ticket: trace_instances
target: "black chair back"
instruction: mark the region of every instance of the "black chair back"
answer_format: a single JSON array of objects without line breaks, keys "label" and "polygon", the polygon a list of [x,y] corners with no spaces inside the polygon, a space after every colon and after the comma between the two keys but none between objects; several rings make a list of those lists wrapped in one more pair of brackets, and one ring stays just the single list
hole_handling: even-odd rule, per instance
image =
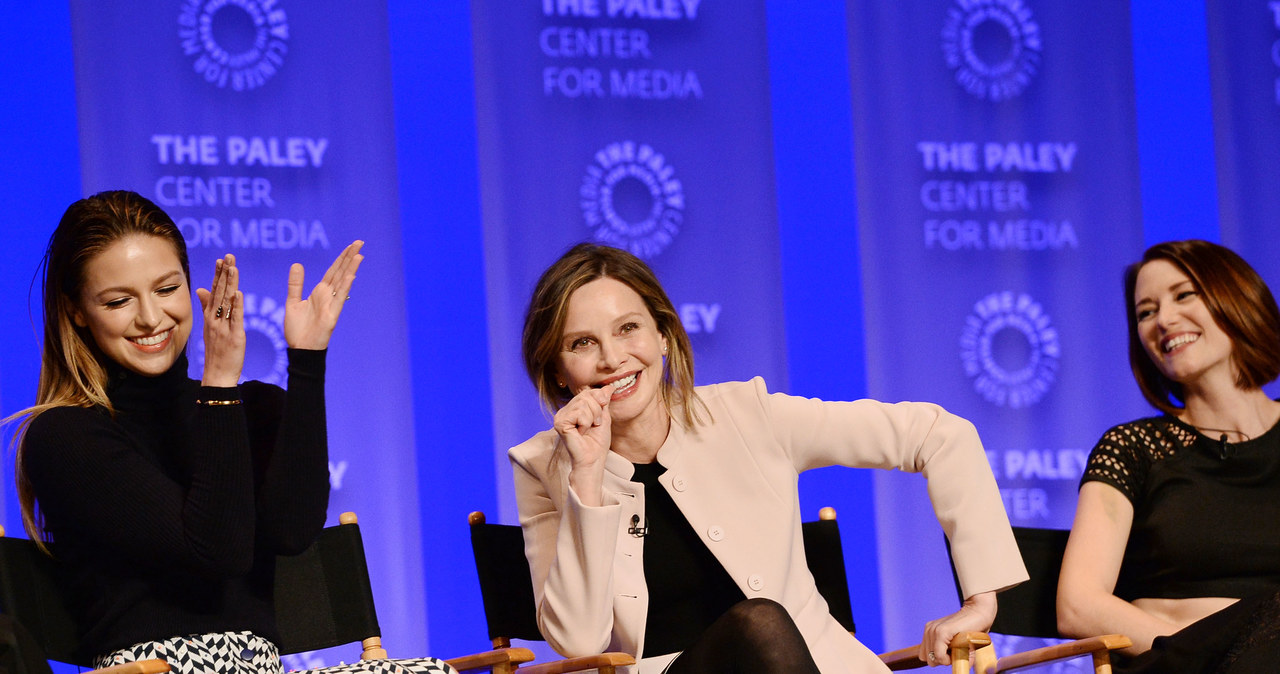
[{"label": "black chair back", "polygon": [[470,522],[471,540],[480,587],[489,638],[498,645],[500,640],[519,639],[542,642],[536,619],[536,608],[529,565],[525,556],[522,529],[518,526],[486,523],[482,514],[473,513]]},{"label": "black chair back", "polygon": [[47,658],[81,666],[91,666],[92,655],[80,654],[77,622],[68,609],[63,590],[68,584],[61,564],[43,552],[29,539],[0,536],[0,611],[21,623]]},{"label": "black chair back", "polygon": [[826,601],[830,612],[840,625],[850,632],[856,631],[853,617],[843,549],[836,519],[807,522],[801,524],[807,565],[814,577],[819,592]]},{"label": "black chair back", "polygon": [[1048,638],[1058,638],[1056,611],[1057,586],[1069,530],[1014,527],[1013,532],[1030,577],[1029,581],[999,594],[999,609],[991,631],[1003,634]]},{"label": "black chair back", "polygon": [[[309,651],[355,642],[380,634],[359,525],[352,523],[325,528],[315,543],[298,556],[277,557],[274,592],[281,654]],[[81,653],[78,642],[79,628],[68,606],[64,588],[69,587],[62,564],[40,551],[30,539],[0,536],[0,611],[21,622],[48,659],[89,667],[95,654]]]},{"label": "black chair back", "polygon": [[[492,524],[485,522],[482,514],[473,513],[471,519],[471,538],[490,640],[515,638],[534,641],[543,641],[536,622],[536,607],[521,527],[514,525]],[[808,565],[832,614],[843,627],[852,632],[854,627],[843,554],[836,520],[803,523],[803,534]]]},{"label": "black chair back", "polygon": [[274,589],[280,653],[287,654],[310,651],[355,642],[381,634],[377,618],[362,538],[358,523],[326,527],[315,542],[299,556],[277,557]]},{"label": "black chair back", "polygon": [[[1013,527],[1013,532],[1030,580],[998,594],[999,608],[990,632],[1024,637],[1061,638],[1057,628],[1056,607],[1057,583],[1070,530],[1021,527]],[[953,577],[956,581],[957,594],[962,595],[953,565]]]}]

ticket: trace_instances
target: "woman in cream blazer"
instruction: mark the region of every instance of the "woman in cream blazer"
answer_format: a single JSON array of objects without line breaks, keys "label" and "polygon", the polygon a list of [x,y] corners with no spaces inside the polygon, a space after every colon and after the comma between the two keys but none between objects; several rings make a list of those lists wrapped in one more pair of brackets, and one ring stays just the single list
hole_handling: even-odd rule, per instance
[{"label": "woman in cream blazer", "polygon": [[[672,306],[646,265],[624,251],[585,244],[572,249],[542,276],[526,319],[524,346],[527,368],[542,397],[556,411],[554,426],[509,451],[542,634],[566,657],[611,650],[645,655],[645,628],[649,602],[643,555],[645,539],[628,532],[647,519],[645,486],[631,481],[635,464],[656,462],[666,469],[657,481],[746,599],[769,598],[785,608],[821,672],[886,672],[877,657],[840,627],[819,595],[804,558],[797,488],[798,472],[831,464],[923,472],[939,522],[948,536],[966,601],[961,611],[928,624],[922,647],[935,664],[947,664],[946,644],[957,631],[986,630],[995,614],[995,592],[1027,579],[979,438],[972,425],[935,405],[919,403],[828,402],[768,392],[762,379],[693,388],[688,340]],[[642,660],[639,672],[660,672],[678,653]]]}]

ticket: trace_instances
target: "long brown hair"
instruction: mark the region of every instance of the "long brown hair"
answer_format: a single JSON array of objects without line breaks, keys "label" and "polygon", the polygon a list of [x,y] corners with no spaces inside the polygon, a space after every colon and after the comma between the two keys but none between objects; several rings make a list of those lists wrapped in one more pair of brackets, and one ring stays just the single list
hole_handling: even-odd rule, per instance
[{"label": "long brown hair", "polygon": [[572,398],[572,393],[556,383],[556,365],[570,297],[578,288],[600,278],[612,278],[628,286],[640,296],[669,347],[663,374],[661,394],[670,411],[680,407],[684,427],[692,429],[702,420],[698,410],[707,411],[695,392],[691,343],[674,306],[651,269],[637,257],[625,250],[583,242],[571,248],[542,274],[535,288],[525,318],[522,339],[522,351],[525,368],[542,401],[549,411],[557,410]]},{"label": "long brown hair", "polygon": [[43,335],[40,375],[35,405],[6,418],[5,422],[21,419],[13,440],[16,446],[15,473],[24,526],[31,538],[40,541],[44,539],[43,529],[36,512],[34,489],[24,470],[25,434],[32,421],[43,412],[56,407],[101,407],[114,414],[106,391],[107,373],[98,348],[86,329],[76,327],[73,316],[82,291],[88,262],[120,239],[133,235],[157,236],[172,244],[190,288],[190,273],[186,245],[180,231],[168,215],[148,199],[130,191],[105,191],[75,202],[68,207],[51,237],[41,264],[43,271]]},{"label": "long brown hair", "polygon": [[1237,372],[1236,385],[1244,390],[1258,388],[1280,376],[1280,311],[1267,285],[1252,267],[1235,252],[1223,246],[1203,240],[1186,240],[1160,243],[1148,248],[1140,261],[1129,266],[1125,274],[1125,303],[1129,332],[1129,360],[1133,374],[1146,400],[1161,411],[1171,414],[1179,413],[1185,406],[1183,387],[1163,374],[1145,351],[1139,335],[1134,301],[1138,273],[1147,264],[1156,260],[1164,260],[1174,265],[1192,281],[1216,324],[1232,341],[1231,359]]}]

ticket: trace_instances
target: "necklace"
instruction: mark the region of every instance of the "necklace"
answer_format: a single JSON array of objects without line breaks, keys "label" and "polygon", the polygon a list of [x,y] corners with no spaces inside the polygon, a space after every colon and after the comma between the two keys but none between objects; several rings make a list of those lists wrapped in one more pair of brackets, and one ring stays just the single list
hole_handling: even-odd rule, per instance
[{"label": "necklace", "polygon": [[1211,432],[1221,433],[1217,443],[1217,455],[1220,460],[1225,460],[1235,455],[1236,449],[1228,446],[1229,434],[1234,434],[1240,437],[1239,442],[1247,442],[1252,438],[1242,431],[1230,429],[1224,429],[1200,426],[1186,422],[1189,425],[1203,434],[1207,435]]},{"label": "necklace", "polygon": [[1219,442],[1224,443],[1228,442],[1228,434],[1238,435],[1240,439],[1235,442],[1246,442],[1252,439],[1250,435],[1242,431],[1230,429],[1224,429],[1198,426],[1193,424],[1188,424],[1197,430],[1207,435],[1209,433],[1220,433]]}]

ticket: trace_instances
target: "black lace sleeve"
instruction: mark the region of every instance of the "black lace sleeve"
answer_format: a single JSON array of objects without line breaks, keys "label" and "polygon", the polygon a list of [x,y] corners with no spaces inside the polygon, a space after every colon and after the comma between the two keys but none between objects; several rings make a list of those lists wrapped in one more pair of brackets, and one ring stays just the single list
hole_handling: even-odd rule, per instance
[{"label": "black lace sleeve", "polygon": [[1146,477],[1150,453],[1143,450],[1143,443],[1151,441],[1149,432],[1140,421],[1114,427],[1106,432],[1091,451],[1081,482],[1097,481],[1113,486],[1132,502],[1136,502]]}]

